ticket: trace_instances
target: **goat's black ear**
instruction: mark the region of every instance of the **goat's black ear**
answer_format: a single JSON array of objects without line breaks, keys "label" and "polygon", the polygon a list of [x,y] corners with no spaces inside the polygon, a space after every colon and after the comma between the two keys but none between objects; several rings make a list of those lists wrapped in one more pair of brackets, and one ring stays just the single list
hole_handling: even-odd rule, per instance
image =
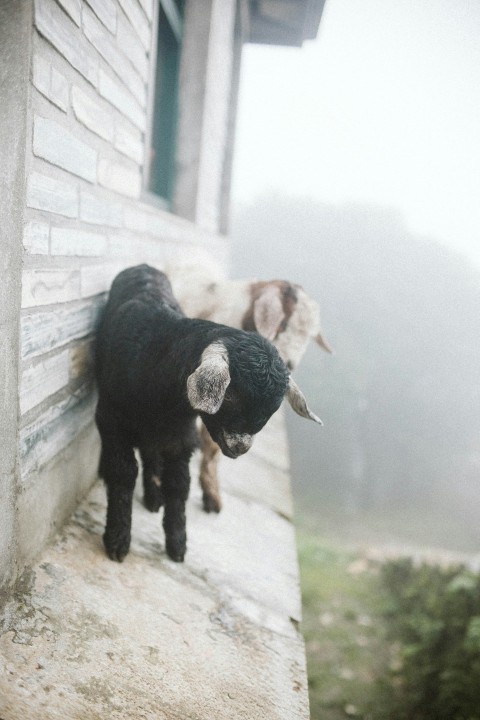
[{"label": "goat's black ear", "polygon": [[305,398],[300,389],[291,376],[290,375],[286,396],[292,408],[296,413],[305,418],[310,419],[323,426],[323,422],[309,409]]},{"label": "goat's black ear", "polygon": [[187,393],[189,402],[193,409],[210,414],[215,414],[219,409],[223,401],[225,393],[230,381],[228,353],[224,345],[220,342],[214,342],[205,349],[201,357],[201,365],[187,378]]},{"label": "goat's black ear", "polygon": [[253,304],[253,318],[257,332],[268,340],[273,341],[277,335],[281,324],[285,317],[279,286],[267,285],[262,292],[260,296]]}]

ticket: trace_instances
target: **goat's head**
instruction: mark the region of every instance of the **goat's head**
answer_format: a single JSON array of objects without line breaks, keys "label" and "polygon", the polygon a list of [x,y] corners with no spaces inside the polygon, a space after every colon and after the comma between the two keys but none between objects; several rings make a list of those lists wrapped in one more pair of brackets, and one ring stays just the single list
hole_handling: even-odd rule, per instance
[{"label": "goat's head", "polygon": [[200,415],[210,434],[226,456],[234,458],[248,451],[252,444],[254,435],[260,431],[279,406],[285,396],[294,410],[300,415],[322,423],[310,410],[302,393],[289,374],[275,347],[256,334],[236,332],[235,336],[230,335],[209,345],[202,354],[200,364],[187,380],[187,393],[190,404]]},{"label": "goat's head", "polygon": [[296,369],[311,339],[323,349],[328,352],[332,352],[327,342],[323,339],[320,328],[320,316],[318,304],[308,296],[301,286],[282,280],[255,282],[251,286],[251,304],[243,319],[242,328],[250,331],[254,330],[273,343],[290,370]]}]

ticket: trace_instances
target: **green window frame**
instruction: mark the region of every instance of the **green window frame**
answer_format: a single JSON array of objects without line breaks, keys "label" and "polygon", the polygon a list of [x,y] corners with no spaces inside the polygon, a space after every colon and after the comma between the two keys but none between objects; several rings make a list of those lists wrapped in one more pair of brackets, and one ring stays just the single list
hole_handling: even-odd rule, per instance
[{"label": "green window frame", "polygon": [[175,174],[175,156],[177,133],[179,70],[183,27],[183,16],[185,0],[159,0],[156,48],[156,61],[150,135],[148,146],[146,189],[163,200],[166,206],[170,206],[173,197]]}]

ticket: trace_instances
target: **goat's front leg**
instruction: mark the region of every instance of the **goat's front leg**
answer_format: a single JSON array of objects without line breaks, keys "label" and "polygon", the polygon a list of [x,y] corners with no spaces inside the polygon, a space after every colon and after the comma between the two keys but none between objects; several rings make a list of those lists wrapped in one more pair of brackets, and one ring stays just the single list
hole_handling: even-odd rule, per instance
[{"label": "goat's front leg", "polygon": [[162,478],[165,503],[163,525],[165,533],[166,551],[169,557],[176,562],[183,562],[186,550],[186,521],[185,506],[188,496],[190,483],[189,464],[189,458],[165,459]]},{"label": "goat's front leg", "polygon": [[132,500],[138,469],[133,449],[119,431],[111,417],[97,409],[96,420],[101,438],[101,455],[99,473],[106,483],[107,493],[107,511],[106,528],[103,538],[106,551],[110,559],[122,562],[130,549],[131,535]]},{"label": "goat's front leg", "polygon": [[157,447],[140,448],[143,470],[143,484],[144,492],[143,501],[146,508],[151,512],[158,512],[160,507],[164,504],[164,495],[162,483],[163,467],[163,460],[160,452]]},{"label": "goat's front leg", "polygon": [[200,469],[200,483],[203,493],[203,507],[206,512],[220,512],[222,505],[219,488],[218,477],[218,462],[220,450],[219,446],[214,442],[205,426],[202,422],[201,431],[201,443],[202,453]]}]

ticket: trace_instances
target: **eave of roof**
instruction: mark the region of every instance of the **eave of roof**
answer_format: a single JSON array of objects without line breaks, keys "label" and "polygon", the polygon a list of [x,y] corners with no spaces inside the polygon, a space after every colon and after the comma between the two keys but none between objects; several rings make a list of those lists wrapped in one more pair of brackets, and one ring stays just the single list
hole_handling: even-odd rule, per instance
[{"label": "eave of roof", "polygon": [[314,39],[317,34],[324,6],[326,0],[249,0],[249,23],[248,42],[255,43],[294,46],[300,47],[306,39]]}]

